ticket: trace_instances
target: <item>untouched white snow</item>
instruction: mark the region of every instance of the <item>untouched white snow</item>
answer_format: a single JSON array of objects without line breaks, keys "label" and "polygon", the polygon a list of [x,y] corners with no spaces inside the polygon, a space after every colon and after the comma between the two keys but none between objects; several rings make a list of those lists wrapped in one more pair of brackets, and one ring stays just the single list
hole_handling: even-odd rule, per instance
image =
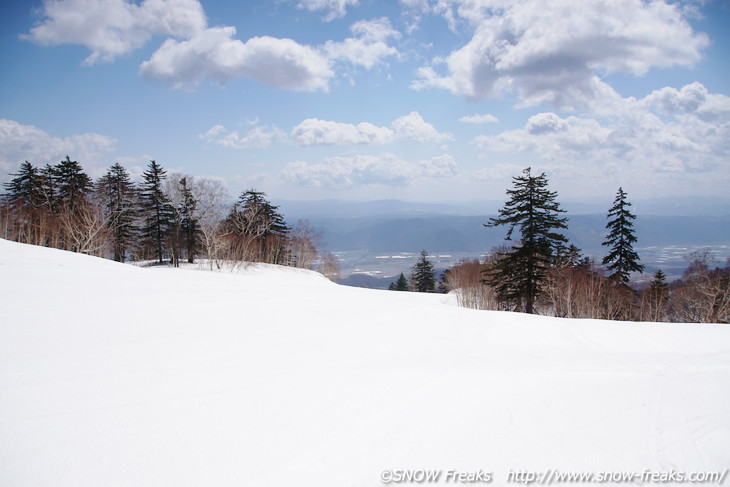
[{"label": "untouched white snow", "polygon": [[163,268],[139,268],[86,256],[0,240],[0,486],[378,486],[383,469],[425,469],[493,472],[493,485],[506,485],[510,470],[609,471],[721,471],[730,466],[730,326],[626,323],[558,319],[456,308],[446,296],[366,290],[335,285],[312,272],[261,265],[238,273]]}]

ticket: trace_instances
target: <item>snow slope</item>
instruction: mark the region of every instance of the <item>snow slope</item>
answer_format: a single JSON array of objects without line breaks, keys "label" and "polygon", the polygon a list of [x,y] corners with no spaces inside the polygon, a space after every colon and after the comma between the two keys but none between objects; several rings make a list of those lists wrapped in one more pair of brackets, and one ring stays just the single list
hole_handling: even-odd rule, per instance
[{"label": "snow slope", "polygon": [[161,268],[139,268],[86,256],[0,240],[0,486],[379,486],[383,469],[431,469],[493,472],[494,485],[506,485],[509,470],[666,471],[722,470],[730,466],[730,326],[719,325],[642,324],[558,319],[456,308],[446,296],[366,290],[335,285],[313,272],[261,265],[237,273]]}]

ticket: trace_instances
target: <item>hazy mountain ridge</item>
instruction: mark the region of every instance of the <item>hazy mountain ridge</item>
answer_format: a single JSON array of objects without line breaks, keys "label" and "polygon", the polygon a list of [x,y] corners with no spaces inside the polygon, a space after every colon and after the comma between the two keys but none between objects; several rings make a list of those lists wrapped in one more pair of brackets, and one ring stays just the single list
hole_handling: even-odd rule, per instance
[{"label": "hazy mountain ridge", "polygon": [[[437,268],[448,268],[461,258],[479,258],[498,246],[508,244],[504,239],[507,228],[484,228],[489,216],[430,215],[414,216],[384,216],[340,217],[317,217],[309,219],[310,223],[320,231],[327,248],[342,258],[343,282],[347,284],[386,288],[393,276],[403,271],[407,274],[418,253],[424,248],[433,255],[448,254],[447,258],[433,258]],[[649,278],[657,268],[662,268],[670,278],[678,278],[686,267],[685,256],[696,249],[711,248],[720,264],[730,256],[730,216],[663,216],[639,215],[634,223],[638,240],[635,246],[646,268],[645,277]],[[607,249],[601,245],[606,235],[606,216],[602,214],[565,214],[569,219],[565,233],[571,243],[582,249],[583,254],[600,262]],[[399,257],[394,259],[382,259],[387,255]]]},{"label": "hazy mountain ridge", "polygon": [[[296,220],[301,218],[338,217],[352,218],[357,217],[390,217],[454,215],[463,216],[477,216],[497,213],[504,203],[504,196],[498,198],[461,202],[421,202],[393,199],[366,201],[352,201],[332,199],[307,201],[281,200],[276,202],[288,218]],[[632,199],[634,213],[641,216],[730,216],[730,198],[708,197],[680,197],[673,198]],[[599,214],[604,215],[613,201],[609,199],[605,201],[561,201],[561,207],[566,210],[568,215]]]},{"label": "hazy mountain ridge", "polygon": [[[505,244],[506,228],[487,228],[483,226],[488,220],[488,216],[424,216],[411,217],[311,218],[310,223],[322,232],[324,240],[331,251],[363,250],[373,252],[417,252],[424,248],[430,252],[487,252],[494,246]],[[721,217],[707,216],[638,216],[635,225],[638,240],[637,247],[685,245],[730,245],[730,216]],[[564,232],[570,241],[588,254],[602,251],[602,243],[606,234],[606,215],[569,215],[568,229]]]}]

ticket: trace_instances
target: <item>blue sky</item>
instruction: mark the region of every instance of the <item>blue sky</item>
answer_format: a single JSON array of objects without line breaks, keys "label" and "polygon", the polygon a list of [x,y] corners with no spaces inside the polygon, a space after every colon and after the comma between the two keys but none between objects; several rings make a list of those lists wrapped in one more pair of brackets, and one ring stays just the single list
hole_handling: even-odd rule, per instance
[{"label": "blue sky", "polygon": [[253,186],[275,199],[400,199],[424,201],[502,200],[512,178],[528,165],[547,174],[562,200],[611,201],[619,185],[635,200],[658,197],[726,196],[730,181],[730,10],[724,1],[543,0],[280,0],[276,1],[120,0],[5,1],[0,8],[0,63],[0,180],[6,181],[24,159],[40,165],[71,155],[96,178],[117,161],[138,176],[152,158],[170,171],[223,179],[232,195]]}]

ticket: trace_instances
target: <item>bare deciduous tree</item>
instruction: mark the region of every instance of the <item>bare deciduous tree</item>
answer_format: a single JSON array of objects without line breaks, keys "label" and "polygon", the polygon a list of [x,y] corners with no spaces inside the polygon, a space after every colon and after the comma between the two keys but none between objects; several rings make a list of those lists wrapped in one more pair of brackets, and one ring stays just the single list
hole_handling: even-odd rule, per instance
[{"label": "bare deciduous tree", "polygon": [[289,235],[290,243],[290,252],[292,263],[297,267],[309,269],[311,268],[318,255],[318,249],[321,243],[321,232],[316,231],[311,225],[308,220],[299,220],[292,229]]},{"label": "bare deciduous tree", "polygon": [[668,321],[668,315],[667,315],[669,299],[669,287],[665,280],[665,275],[661,269],[654,274],[654,278],[646,289],[642,292],[640,308],[640,319],[643,321],[651,321],[655,322]]},{"label": "bare deciduous tree", "polygon": [[105,213],[101,204],[95,204],[90,202],[82,203],[77,203],[73,212],[69,211],[62,212],[60,218],[61,227],[70,250],[81,253],[98,256],[103,256],[109,252],[110,238],[108,227],[110,215]]},{"label": "bare deciduous tree", "polygon": [[675,284],[671,298],[671,312],[676,321],[704,323],[727,323],[730,319],[730,262],[723,268],[710,270],[710,265],[714,263],[714,257],[708,249],[688,254],[689,267],[685,271],[681,280]]},{"label": "bare deciduous tree", "polygon": [[319,272],[332,281],[335,282],[339,281],[340,277],[340,265],[339,260],[334,254],[330,252],[326,252],[323,256],[321,262],[319,266]]},{"label": "bare deciduous tree", "polygon": [[209,261],[209,265],[212,270],[214,263],[219,269],[221,265],[220,255],[224,248],[223,237],[223,220],[228,209],[229,194],[222,181],[215,179],[197,178],[192,181],[193,196],[199,201],[196,209],[204,247]]},{"label": "bare deciduous tree", "polygon": [[499,305],[496,294],[491,286],[488,286],[483,283],[483,272],[488,269],[491,263],[474,260],[462,259],[449,270],[447,280],[447,289],[454,292],[457,298],[457,302],[460,306],[468,308],[486,310],[497,310]]}]

